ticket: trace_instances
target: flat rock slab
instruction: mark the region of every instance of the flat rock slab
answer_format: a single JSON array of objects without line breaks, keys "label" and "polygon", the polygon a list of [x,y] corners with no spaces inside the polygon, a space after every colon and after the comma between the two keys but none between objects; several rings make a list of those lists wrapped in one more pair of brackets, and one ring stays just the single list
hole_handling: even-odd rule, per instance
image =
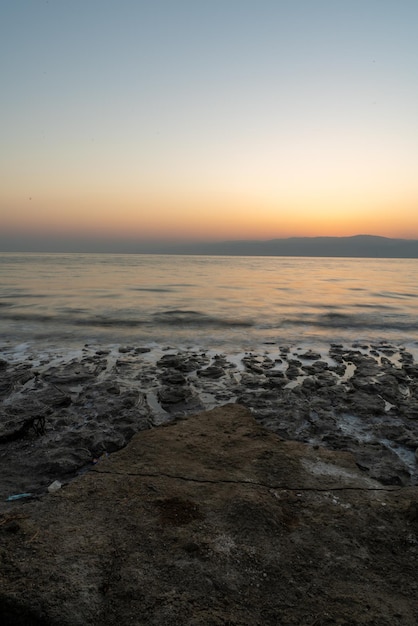
[{"label": "flat rock slab", "polygon": [[255,422],[249,411],[238,405],[228,405],[137,434],[126,448],[100,461],[93,469],[60,490],[37,501],[15,502],[0,517],[0,624],[7,625],[99,626],[116,625],[296,625],[367,624],[415,626],[418,622],[418,489],[414,487],[387,487],[360,471],[349,453],[321,449],[295,442],[284,441]]}]

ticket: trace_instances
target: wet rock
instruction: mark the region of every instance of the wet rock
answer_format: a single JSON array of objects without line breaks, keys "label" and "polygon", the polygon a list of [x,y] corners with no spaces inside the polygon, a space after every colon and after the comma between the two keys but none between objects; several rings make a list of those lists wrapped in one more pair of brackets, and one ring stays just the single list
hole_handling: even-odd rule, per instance
[{"label": "wet rock", "polygon": [[39,469],[51,476],[56,476],[60,478],[66,475],[75,473],[81,467],[91,462],[92,458],[90,451],[86,449],[75,449],[71,447],[65,447],[63,446],[59,449],[45,450],[43,458],[39,464]]},{"label": "wet rock", "polygon": [[400,384],[405,384],[410,381],[410,379],[404,370],[400,369],[401,368],[394,367],[392,363],[390,363],[390,365],[385,364],[385,368],[384,371],[387,375],[392,377]]},{"label": "wet rock", "polygon": [[302,370],[310,374],[315,374],[320,373],[329,369],[329,364],[323,361],[318,361],[310,365],[304,365],[302,366]]},{"label": "wet rock", "polygon": [[396,350],[392,348],[380,348],[380,351],[381,353],[386,355],[387,356],[393,356],[396,354]]},{"label": "wet rock", "polygon": [[415,399],[411,401],[411,402],[403,404],[403,412],[405,416],[408,420],[418,420],[418,403]]},{"label": "wet rock", "polygon": [[33,394],[33,397],[40,397],[43,403],[49,407],[54,408],[67,407],[71,405],[72,399],[70,394],[58,388],[49,386],[43,389],[37,394]]},{"label": "wet rock", "polygon": [[271,358],[267,356],[262,356],[250,354],[244,357],[242,361],[247,370],[254,373],[259,374],[263,374],[265,370],[271,369],[275,366],[275,362]]},{"label": "wet rock", "polygon": [[263,383],[266,379],[263,377],[245,372],[241,376],[241,389],[245,390],[250,389],[259,389]]},{"label": "wet rock", "polygon": [[342,363],[336,366],[330,367],[329,366],[329,371],[331,371],[335,373],[340,378],[345,376],[347,369],[347,368],[343,361]]},{"label": "wet rock", "polygon": [[183,372],[191,372],[197,369],[208,362],[208,358],[201,355],[192,355],[178,354],[174,355],[168,354],[162,357],[157,363],[158,366],[162,368],[171,368],[176,369]]},{"label": "wet rock", "polygon": [[325,370],[319,373],[316,378],[317,378],[318,385],[321,387],[325,387],[332,388],[332,392],[336,390],[334,388],[338,380],[334,374],[331,371]]},{"label": "wet rock", "polygon": [[[268,373],[264,381],[261,382],[262,386],[275,389],[281,389],[288,384],[288,379],[285,377],[283,372],[273,371]],[[273,373],[275,375],[269,375]]]},{"label": "wet rock", "polygon": [[165,371],[161,376],[161,381],[169,385],[183,385],[185,384],[187,379],[186,378],[181,372],[175,371],[173,372],[169,371]]},{"label": "wet rock", "polygon": [[324,434],[322,434],[320,438],[322,443],[326,443],[331,449],[342,450],[350,451],[352,449],[353,441],[351,437],[331,432],[327,432]]},{"label": "wet rock", "polygon": [[285,377],[285,375],[283,371],[279,370],[270,370],[265,373],[265,374],[269,380],[273,380],[284,379]]},{"label": "wet rock", "polygon": [[237,366],[236,365],[228,361],[228,360],[225,355],[220,354],[216,354],[213,358],[214,364],[220,367],[227,368],[234,368]]},{"label": "wet rock", "polygon": [[377,396],[359,391],[355,391],[347,395],[347,399],[352,412],[357,415],[367,416],[380,415],[384,414],[385,407],[385,403],[383,399]]},{"label": "wet rock", "polygon": [[380,373],[380,367],[377,361],[373,358],[369,356],[365,355],[358,356],[358,355],[350,360],[356,365],[358,374],[364,376],[369,377],[374,376]]},{"label": "wet rock", "polygon": [[247,371],[257,374],[263,374],[262,359],[261,357],[255,357],[252,355],[250,355],[243,358],[242,361]]},{"label": "wet rock", "polygon": [[406,365],[402,367],[409,377],[417,381],[418,377],[418,365],[414,363],[415,364],[406,364]]},{"label": "wet rock", "polygon": [[302,387],[303,389],[308,391],[310,394],[314,392],[320,385],[320,384],[317,379],[309,376],[302,381]]},{"label": "wet rock", "polygon": [[304,359],[311,360],[317,360],[321,358],[321,355],[318,353],[311,350],[309,350],[299,355],[299,357]]},{"label": "wet rock", "polygon": [[21,365],[14,367],[2,368],[0,376],[0,396],[6,396],[10,393],[21,390],[22,387],[30,380],[35,378],[36,374],[29,365]]},{"label": "wet rock", "polygon": [[289,380],[293,380],[297,378],[300,374],[300,372],[299,368],[295,366],[289,365],[286,371],[286,376]]},{"label": "wet rock", "polygon": [[94,456],[98,456],[105,452],[110,453],[121,449],[130,441],[120,432],[113,429],[109,429],[96,434],[91,444],[91,450]]},{"label": "wet rock", "polygon": [[149,353],[151,352],[151,348],[145,347],[136,347],[134,350],[135,354],[144,354]]},{"label": "wet rock", "polygon": [[410,475],[395,453],[378,443],[374,444],[365,444],[357,450],[355,454],[358,466],[363,469],[366,469],[371,477],[386,485],[405,485],[409,483],[410,479]]},{"label": "wet rock", "polygon": [[403,350],[402,352],[401,350],[400,359],[401,363],[406,364],[411,364],[414,362],[413,355],[409,352],[405,350]]},{"label": "wet rock", "polygon": [[330,350],[329,353],[330,357],[335,361],[340,364],[344,363],[344,359],[341,352],[339,351]]},{"label": "wet rock", "polygon": [[126,354],[134,351],[135,348],[132,346],[120,346],[118,349],[119,353],[124,354]]},{"label": "wet rock", "polygon": [[177,404],[178,403],[183,402],[189,397],[190,393],[187,388],[183,387],[179,387],[164,387],[159,390],[158,395],[159,399],[163,405]]},{"label": "wet rock", "polygon": [[115,384],[112,384],[107,387],[107,393],[114,395],[120,395],[120,388],[119,386]]},{"label": "wet rock", "polygon": [[70,363],[59,367],[53,368],[43,375],[44,380],[52,384],[65,386],[83,383],[94,380],[101,371],[106,367],[105,363],[95,361],[91,364],[87,363],[84,364],[80,362]]},{"label": "wet rock", "polygon": [[209,378],[216,379],[220,378],[225,375],[225,372],[222,367],[216,366],[217,365],[212,365],[204,369],[201,369],[197,371],[197,375],[200,377],[205,377]]},{"label": "wet rock", "polygon": [[390,402],[396,402],[399,396],[399,389],[398,382],[396,378],[390,374],[385,374],[378,378],[376,383],[377,391],[384,399]]},{"label": "wet rock", "polygon": [[376,381],[370,378],[357,375],[353,375],[350,380],[351,384],[357,389],[361,391],[366,392],[372,394],[376,393],[377,385]]},{"label": "wet rock", "polygon": [[157,366],[159,367],[179,369],[182,367],[182,363],[183,359],[177,355],[176,355],[167,354],[162,356],[160,360],[157,362]]},{"label": "wet rock", "polygon": [[[0,433],[14,433],[28,416],[46,415],[45,434],[39,435],[30,427],[22,438],[14,441],[15,451],[4,443],[0,451],[5,466],[9,468],[10,480],[28,480],[32,485],[50,483],[56,476],[43,476],[35,457],[41,449],[82,448],[95,452],[126,445],[135,432],[216,404],[239,400],[250,408],[255,418],[284,438],[318,442],[322,445],[338,448],[342,446],[356,454],[363,444],[361,438],[366,437],[402,446],[408,449],[403,459],[385,455],[383,462],[379,446],[368,450],[370,466],[366,471],[370,474],[374,465],[399,463],[410,471],[410,483],[415,484],[418,479],[417,471],[408,467],[407,458],[418,446],[418,379],[399,366],[397,359],[379,364],[375,359],[358,351],[331,346],[330,354],[340,355],[343,361],[330,369],[325,361],[316,360],[304,365],[291,355],[287,371],[275,369],[276,361],[265,354],[246,353],[243,372],[223,354],[209,357],[203,352],[183,352],[165,354],[156,365],[149,360],[136,358],[136,348],[117,359],[117,364],[113,367],[114,347],[109,362],[91,348],[86,348],[82,357],[59,366],[48,366],[48,359],[36,360],[36,369],[31,365],[9,365],[0,371],[0,388],[5,381],[0,409]],[[341,414],[348,414],[361,421],[359,432],[339,429]],[[406,355],[403,360],[411,373],[416,364]],[[398,465],[395,474],[400,476]]]}]

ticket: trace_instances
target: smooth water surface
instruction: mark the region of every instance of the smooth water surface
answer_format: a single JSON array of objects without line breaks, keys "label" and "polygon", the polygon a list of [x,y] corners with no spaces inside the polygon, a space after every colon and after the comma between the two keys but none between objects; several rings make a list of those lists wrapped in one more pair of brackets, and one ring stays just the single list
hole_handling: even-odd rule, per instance
[{"label": "smooth water surface", "polygon": [[72,342],[155,343],[174,346],[189,345],[251,349],[263,344],[374,341],[409,343],[418,341],[418,260],[284,257],[228,257],[90,254],[15,254],[0,254],[0,340],[11,342],[31,342],[66,345]]}]

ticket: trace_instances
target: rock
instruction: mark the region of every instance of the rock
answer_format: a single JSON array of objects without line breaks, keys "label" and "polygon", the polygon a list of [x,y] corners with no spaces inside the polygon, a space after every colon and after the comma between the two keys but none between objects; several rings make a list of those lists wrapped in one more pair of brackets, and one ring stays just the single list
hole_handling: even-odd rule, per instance
[{"label": "rock", "polygon": [[119,386],[115,384],[112,384],[107,387],[107,393],[114,395],[120,395],[120,388]]},{"label": "rock", "polygon": [[317,389],[320,386],[316,378],[306,377],[302,382],[302,388],[308,390],[309,393],[311,393]]},{"label": "rock", "polygon": [[308,360],[317,360],[321,358],[321,356],[320,354],[309,349],[309,350],[304,353],[299,354],[299,357]]},{"label": "rock", "polygon": [[158,366],[162,368],[171,368],[176,369],[183,372],[190,372],[195,370],[202,366],[203,364],[207,364],[208,360],[206,356],[198,355],[182,354],[180,353],[175,355],[169,354],[163,356],[157,363]]},{"label": "rock", "polygon": [[207,368],[198,370],[197,373],[198,376],[216,379],[221,378],[225,373],[222,367],[219,367],[215,365],[212,365],[208,367]]},{"label": "rock", "polygon": [[42,376],[46,381],[55,385],[60,385],[65,386],[78,384],[93,380],[105,365],[102,361],[99,360],[92,363],[88,362],[82,363],[77,361],[77,362],[65,364],[61,366],[50,368],[47,373]]},{"label": "rock", "polygon": [[134,347],[132,346],[120,346],[118,349],[119,353],[124,354],[126,354],[134,351]]},{"label": "rock", "polygon": [[91,462],[92,458],[92,455],[90,451],[86,449],[75,449],[71,447],[65,447],[64,445],[58,450],[45,451],[43,460],[39,464],[44,472],[45,471],[52,475],[63,477],[71,474],[75,472],[84,465]]},{"label": "rock", "polygon": [[0,623],[72,626],[132,624],[177,626],[216,624],[272,626],[278,624],[342,623],[415,626],[418,621],[416,569],[417,488],[384,487],[357,468],[352,455],[285,441],[258,425],[247,410],[231,404],[137,434],[126,448],[101,460],[90,471],[55,493],[37,501],[11,502],[0,517]]},{"label": "rock", "polygon": [[383,415],[385,408],[385,403],[383,399],[376,395],[362,391],[355,391],[347,397],[351,411],[356,415],[366,416]]},{"label": "rock", "polygon": [[158,396],[162,404],[175,404],[183,401],[188,397],[189,393],[188,388],[180,387],[164,387],[159,390]]},{"label": "rock", "polygon": [[289,380],[293,380],[297,378],[300,374],[300,372],[299,368],[291,365],[290,364],[286,371],[286,375]]},{"label": "rock", "polygon": [[48,486],[48,493],[54,493],[60,489],[61,489],[62,485],[62,484],[60,481],[56,480]]},{"label": "rock", "polygon": [[[342,362],[330,369],[324,361],[302,361],[293,357],[303,351],[285,351],[290,362],[277,369],[276,361],[265,353],[246,353],[244,367],[236,367],[237,359],[220,354],[208,356],[205,352],[167,350],[157,366],[152,359],[138,358],[137,347],[130,346],[128,352],[120,354],[113,347],[98,355],[96,347],[85,348],[80,356],[65,361],[54,358],[52,365],[44,354],[41,359],[30,355],[25,363],[11,363],[0,371],[0,454],[6,471],[0,475],[0,490],[5,493],[42,492],[56,477],[57,463],[62,451],[74,450],[75,454],[61,467],[75,473],[86,466],[86,456],[76,451],[84,448],[91,456],[124,446],[135,433],[203,409],[238,399],[248,407],[258,421],[288,440],[310,441],[338,449],[349,449],[359,461],[365,438],[378,444],[368,449],[368,474],[378,471],[383,477],[383,465],[389,466],[385,473],[400,477],[402,484],[417,484],[418,469],[409,465],[418,441],[418,379],[399,366],[399,349],[393,362],[377,361],[361,352],[341,347],[330,348],[330,354],[341,355]],[[397,443],[405,448],[399,458],[380,454],[385,440],[395,450]],[[345,415],[356,421],[356,428],[344,430]],[[405,365],[411,373],[416,364],[406,355]]]},{"label": "rock", "polygon": [[186,377],[181,373],[177,371],[171,372],[173,371],[165,371],[161,376],[161,381],[169,385],[184,385],[187,381]]},{"label": "rock", "polygon": [[304,371],[310,374],[315,374],[323,372],[329,369],[329,365],[326,362],[322,361],[318,361],[309,365],[303,365],[302,367],[303,371]]},{"label": "rock", "polygon": [[275,366],[275,362],[271,358],[267,356],[262,356],[251,354],[245,356],[242,361],[248,371],[257,374],[263,374],[265,370],[269,370]]}]

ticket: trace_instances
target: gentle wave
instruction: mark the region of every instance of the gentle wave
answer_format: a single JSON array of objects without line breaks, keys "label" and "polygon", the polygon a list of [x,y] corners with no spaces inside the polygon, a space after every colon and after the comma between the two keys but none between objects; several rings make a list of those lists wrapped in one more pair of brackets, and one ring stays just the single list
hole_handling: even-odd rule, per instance
[{"label": "gentle wave", "polygon": [[176,310],[153,313],[149,318],[124,317],[97,315],[56,315],[44,313],[12,313],[3,309],[0,313],[0,319],[18,322],[61,325],[78,327],[131,328],[146,326],[156,327],[165,326],[176,328],[204,328],[208,329],[225,328],[253,328],[275,330],[279,330],[290,326],[327,328],[332,329],[360,329],[418,331],[418,319],[406,316],[386,319],[382,316],[370,315],[371,316],[332,312],[324,315],[300,314],[299,316],[278,318],[274,322],[266,320],[234,319],[205,314],[197,311],[189,310]]},{"label": "gentle wave", "polygon": [[133,291],[141,292],[160,293],[170,293],[176,290],[169,288],[161,288],[141,287],[134,287],[130,289]]},{"label": "gentle wave", "polygon": [[386,311],[388,310],[393,311],[398,311],[398,308],[390,305],[380,304],[377,307],[375,304],[363,303],[357,303],[353,305],[355,308],[368,309],[372,309],[378,312],[379,310]]},{"label": "gentle wave", "polygon": [[250,327],[254,325],[253,321],[235,319],[235,320],[217,317],[218,316],[208,315],[197,311],[189,310],[174,310],[157,313],[153,315],[153,321],[160,324],[171,325],[175,326],[179,325],[196,327],[200,326],[213,327]]},{"label": "gentle wave", "polygon": [[144,319],[104,316],[95,316],[59,315],[35,313],[0,313],[0,319],[32,323],[50,323],[90,327],[136,327],[145,325],[156,326],[154,325],[170,326],[218,328],[235,327],[250,327],[254,326],[254,322],[247,320],[228,319],[204,314],[196,311],[192,311],[174,310],[175,311],[160,312],[153,314],[150,319]]},{"label": "gentle wave", "polygon": [[418,320],[408,317],[405,320],[399,317],[386,320],[384,318],[360,316],[342,313],[329,313],[331,314],[314,317],[305,316],[307,317],[290,318],[290,317],[283,319],[282,323],[291,326],[311,326],[320,328],[341,329],[388,330],[390,329],[402,331],[418,331]]},{"label": "gentle wave", "polygon": [[175,257],[152,255],[0,255],[1,282],[0,287],[0,336],[8,341],[30,340],[41,337],[50,337],[89,341],[95,338],[108,340],[181,342],[230,342],[239,346],[276,341],[299,341],[304,338],[356,341],[358,337],[399,341],[417,341],[418,260],[367,260],[341,259],[337,262],[318,258],[230,257]]},{"label": "gentle wave", "polygon": [[384,298],[399,299],[403,300],[404,299],[417,298],[418,294],[413,293],[401,292],[391,292],[388,291],[384,292],[379,292],[372,294],[373,296],[378,297]]}]

